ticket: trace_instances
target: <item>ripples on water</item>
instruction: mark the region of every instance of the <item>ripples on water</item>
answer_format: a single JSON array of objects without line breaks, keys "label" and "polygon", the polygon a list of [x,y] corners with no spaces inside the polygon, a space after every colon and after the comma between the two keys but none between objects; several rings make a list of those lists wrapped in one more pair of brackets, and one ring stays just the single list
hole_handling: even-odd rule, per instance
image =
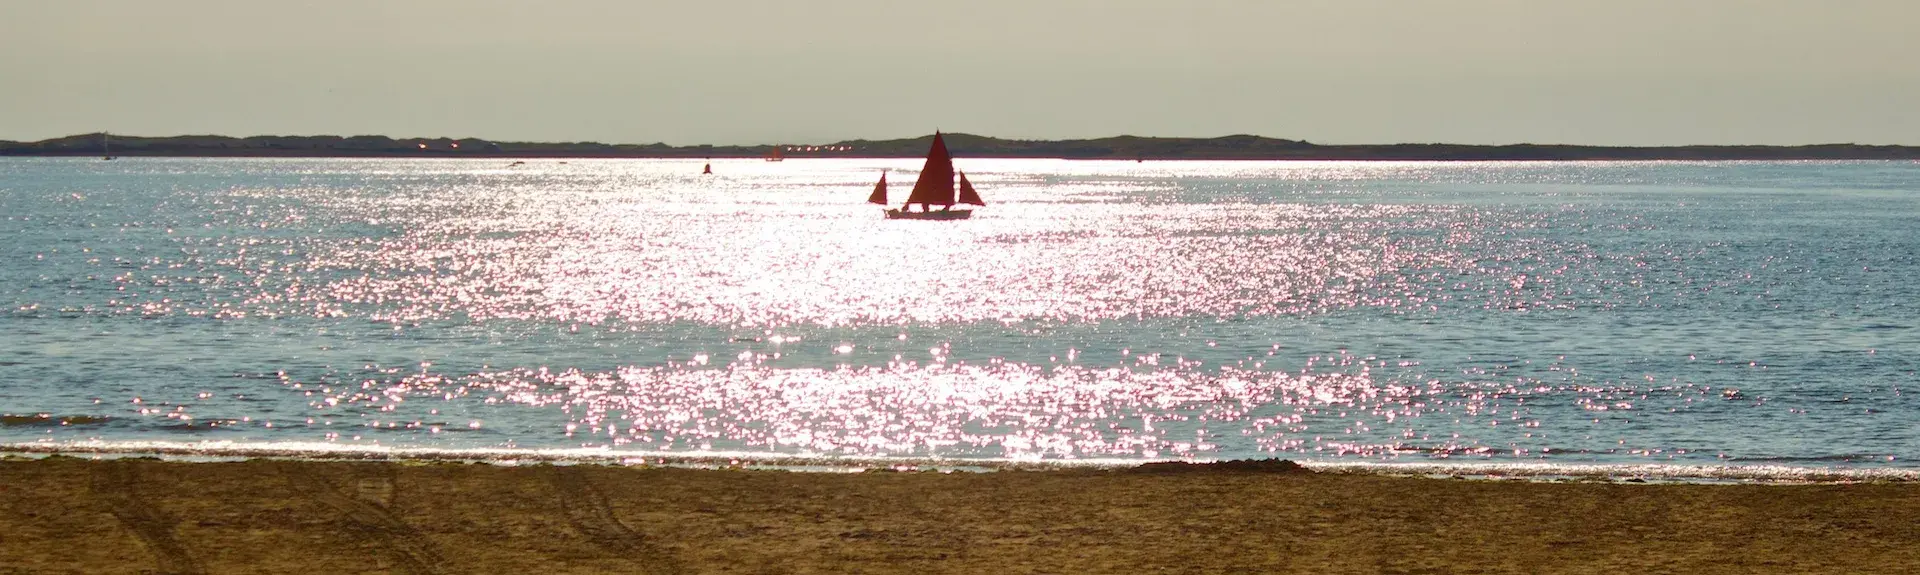
[{"label": "ripples on water", "polygon": [[1790,463],[1903,468],[1920,453],[1920,407],[1911,398],[1919,349],[1920,166],[1909,163],[1532,163],[1091,162],[960,159],[991,205],[966,222],[885,221],[862,199],[883,167],[911,174],[917,161],[720,162],[703,178],[697,161],[489,161],[136,159],[0,161],[0,424],[0,442],[216,441],[252,445],[320,441],[349,446],[562,449],[1030,459],[1270,456],[1347,461],[1487,460],[1568,463]]}]

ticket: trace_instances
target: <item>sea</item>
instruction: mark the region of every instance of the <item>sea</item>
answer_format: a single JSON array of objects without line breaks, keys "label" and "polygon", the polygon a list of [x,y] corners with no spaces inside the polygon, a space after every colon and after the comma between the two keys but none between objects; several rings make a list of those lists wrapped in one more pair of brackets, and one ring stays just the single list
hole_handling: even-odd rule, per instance
[{"label": "sea", "polygon": [[965,158],[954,160],[988,202],[965,221],[890,221],[864,199],[886,172],[899,202],[920,170],[920,159],[712,160],[614,159],[0,158],[0,452],[666,463],[1015,467],[1284,458],[1326,468],[1562,475],[1596,473],[1728,478],[1920,478],[1920,162],[1523,162],[1097,161]]}]

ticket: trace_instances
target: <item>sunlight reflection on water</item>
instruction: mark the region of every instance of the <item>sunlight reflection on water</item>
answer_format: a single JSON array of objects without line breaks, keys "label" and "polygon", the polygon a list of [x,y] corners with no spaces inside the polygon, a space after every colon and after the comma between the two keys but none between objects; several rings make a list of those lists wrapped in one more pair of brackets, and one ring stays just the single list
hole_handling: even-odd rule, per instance
[{"label": "sunlight reflection on water", "polygon": [[918,160],[717,161],[709,177],[697,161],[623,161],[135,160],[109,166],[39,161],[4,163],[6,256],[0,391],[10,404],[0,440],[143,439],[154,433],[458,447],[489,446],[1019,458],[1295,455],[1671,460],[1912,457],[1916,348],[1916,239],[1896,233],[1915,200],[1889,192],[1904,179],[1875,164],[1089,162],[959,159],[989,204],[965,222],[888,221],[862,199],[883,169],[904,189]]},{"label": "sunlight reflection on water", "polygon": [[[1454,210],[1448,207],[1373,205],[1143,205],[1076,201],[1103,192],[1096,186],[1037,185],[990,171],[972,176],[999,198],[975,220],[942,223],[880,220],[871,208],[845,199],[854,181],[832,186],[789,175],[683,185],[679,173],[640,172],[608,175],[620,188],[574,190],[519,186],[419,198],[421,205],[373,196],[338,207],[349,212],[431,211],[445,215],[423,223],[397,213],[406,226],[391,237],[327,246],[306,263],[331,280],[309,289],[261,293],[268,303],[397,321],[421,321],[449,317],[543,319],[571,322],[680,320],[754,325],[998,321],[1038,318],[1088,320],[1143,316],[1287,314],[1363,305],[1412,305],[1420,298],[1403,295],[1414,282],[1401,272],[1453,259],[1440,228]],[[841,173],[806,175],[838,179]]]}]

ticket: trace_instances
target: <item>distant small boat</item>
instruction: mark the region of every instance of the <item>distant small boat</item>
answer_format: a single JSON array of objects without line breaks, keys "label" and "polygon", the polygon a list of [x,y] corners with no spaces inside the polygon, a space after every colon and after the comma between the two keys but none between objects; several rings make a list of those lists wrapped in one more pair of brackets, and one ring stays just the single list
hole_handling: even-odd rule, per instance
[{"label": "distant small boat", "polygon": [[[957,203],[984,206],[984,203],[964,174],[955,170],[942,135],[936,132],[924,166],[908,198],[901,208],[886,210],[885,215],[888,219],[955,220],[971,218],[972,210],[955,210],[951,208]],[[885,172],[868,198],[868,203],[887,205],[887,189]],[[909,211],[912,204],[920,204],[921,212]],[[956,174],[959,182],[957,202],[955,180]],[[942,206],[941,210],[931,210],[934,205]]]},{"label": "distant small boat", "polygon": [[778,162],[784,160],[783,153],[784,146],[776,145],[767,154],[764,159],[769,162]]},{"label": "distant small boat", "polygon": [[712,174],[711,164],[707,163],[703,168],[703,174]]},{"label": "distant small boat", "polygon": [[103,160],[113,160],[116,158],[111,154],[110,145],[110,133],[102,132],[102,140]]}]

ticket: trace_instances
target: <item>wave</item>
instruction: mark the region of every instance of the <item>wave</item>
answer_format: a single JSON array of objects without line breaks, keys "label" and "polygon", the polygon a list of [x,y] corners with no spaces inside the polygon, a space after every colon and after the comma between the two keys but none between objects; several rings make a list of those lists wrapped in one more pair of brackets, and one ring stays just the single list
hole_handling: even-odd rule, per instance
[{"label": "wave", "polygon": [[106,416],[80,415],[54,416],[47,413],[17,415],[13,414],[0,414],[0,426],[11,427],[52,427],[78,425],[90,425],[104,423],[112,419]]}]

